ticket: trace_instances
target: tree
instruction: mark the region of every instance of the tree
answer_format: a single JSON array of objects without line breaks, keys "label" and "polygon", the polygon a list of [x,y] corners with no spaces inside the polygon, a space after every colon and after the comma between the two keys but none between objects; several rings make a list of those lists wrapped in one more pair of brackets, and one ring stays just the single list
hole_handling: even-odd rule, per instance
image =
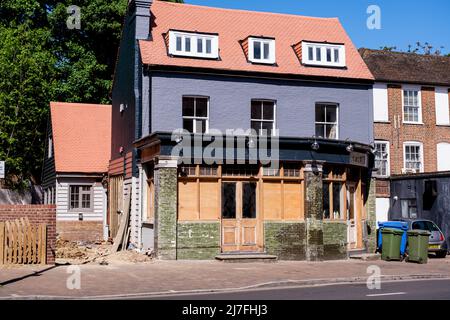
[{"label": "tree", "polygon": [[69,29],[66,24],[69,14],[66,9],[74,2],[67,0],[2,0],[0,11],[0,160],[6,160],[8,182],[20,187],[28,179],[38,182],[40,178],[49,105],[50,101],[110,103],[109,96],[124,16],[127,6],[128,0],[78,0],[77,4],[81,10],[81,29]]},{"label": "tree", "polygon": [[15,28],[0,27],[0,92],[0,159],[5,160],[9,179],[17,186],[21,186],[25,180],[31,177],[39,177],[43,154],[43,138],[45,134],[45,126],[47,115],[47,105],[54,93],[55,81],[55,67],[56,60],[48,48],[50,43],[50,34],[48,30],[36,29],[31,29],[24,23]]}]

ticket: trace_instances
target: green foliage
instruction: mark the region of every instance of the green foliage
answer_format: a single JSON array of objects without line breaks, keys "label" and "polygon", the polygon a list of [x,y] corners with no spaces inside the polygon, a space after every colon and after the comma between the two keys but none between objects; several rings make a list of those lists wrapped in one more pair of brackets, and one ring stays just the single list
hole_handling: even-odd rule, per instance
[{"label": "green foliage", "polygon": [[50,42],[50,34],[48,30],[36,29],[31,29],[25,24],[21,24],[16,28],[10,28],[0,27],[0,154],[0,159],[5,160],[8,174],[18,178],[18,183],[36,174],[39,170],[43,153],[42,149],[48,103],[53,95],[56,86],[54,65],[56,60],[49,50]]},{"label": "green foliage", "polygon": [[[6,160],[6,168],[9,182],[13,181],[17,186],[29,179],[39,181],[44,151],[49,101],[110,103],[109,95],[121,33],[122,25],[128,0],[61,0],[2,0],[0,10],[0,160]],[[66,7],[75,4],[81,8],[81,29],[70,29],[65,25],[69,15]]]}]

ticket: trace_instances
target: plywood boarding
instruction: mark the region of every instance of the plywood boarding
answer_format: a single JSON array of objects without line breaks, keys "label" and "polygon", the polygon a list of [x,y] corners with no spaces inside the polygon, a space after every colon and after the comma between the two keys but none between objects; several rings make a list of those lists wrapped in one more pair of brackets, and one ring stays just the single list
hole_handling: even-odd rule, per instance
[{"label": "plywood boarding", "polygon": [[274,182],[264,182],[263,196],[264,220],[282,220],[282,192],[281,194],[282,189],[281,184],[278,180]]},{"label": "plywood boarding", "polygon": [[219,182],[215,181],[200,181],[200,220],[216,220],[220,218],[220,212],[218,204],[219,204],[219,190],[217,186]]},{"label": "plywood boarding", "polygon": [[178,183],[178,220],[183,221],[189,221],[198,220],[198,205],[197,182],[195,181],[183,181]]},{"label": "plywood boarding", "polygon": [[299,182],[287,182],[285,181],[283,186],[284,190],[283,196],[284,198],[284,212],[283,216],[285,220],[304,220],[303,193],[303,185]]}]

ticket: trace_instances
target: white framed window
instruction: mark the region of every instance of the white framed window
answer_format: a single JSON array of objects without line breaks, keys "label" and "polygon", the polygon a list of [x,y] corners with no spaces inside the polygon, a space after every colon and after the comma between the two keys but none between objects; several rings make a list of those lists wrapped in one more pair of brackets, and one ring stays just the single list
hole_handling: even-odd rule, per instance
[{"label": "white framed window", "polygon": [[251,101],[251,129],[255,130],[258,135],[276,136],[276,105],[275,101],[271,100],[258,100],[256,99]]},{"label": "white framed window", "polygon": [[198,134],[208,133],[209,129],[209,98],[200,96],[183,96],[182,101],[182,106],[183,128],[184,129],[191,133],[200,133]]},{"label": "white framed window", "polygon": [[410,87],[404,86],[402,91],[403,97],[403,123],[415,123],[422,124],[421,95],[420,88],[416,87]]},{"label": "white framed window", "polygon": [[194,33],[174,31],[169,31],[169,54],[177,56],[181,56],[216,59],[219,57],[219,39],[218,35]]},{"label": "white framed window", "polygon": [[449,92],[449,88],[445,87],[436,87],[435,89],[436,119],[436,124],[439,125],[450,125],[450,115]]},{"label": "white framed window", "polygon": [[69,190],[69,194],[70,204],[69,211],[77,210],[88,211],[92,210],[93,189],[91,185],[70,185]]},{"label": "white framed window", "polygon": [[276,61],[276,54],[275,39],[259,38],[249,37],[248,39],[249,61],[257,63],[274,64]]},{"label": "white framed window", "polygon": [[375,173],[376,176],[382,177],[386,177],[390,175],[390,157],[389,148],[390,146],[388,141],[375,141],[375,168],[379,169]]},{"label": "white framed window", "polygon": [[338,104],[321,103],[317,103],[315,109],[315,127],[316,137],[319,137],[329,139],[338,139],[338,122],[339,124],[338,115]]},{"label": "white framed window", "polygon": [[404,166],[403,173],[410,173],[423,172],[423,144],[419,142],[404,142]]},{"label": "white framed window", "polygon": [[346,67],[345,45],[341,44],[315,43],[302,41],[302,63],[306,65],[326,66],[337,67]]},{"label": "white framed window", "polygon": [[48,139],[48,149],[47,153],[49,160],[53,155],[53,139],[54,138],[50,137]]}]

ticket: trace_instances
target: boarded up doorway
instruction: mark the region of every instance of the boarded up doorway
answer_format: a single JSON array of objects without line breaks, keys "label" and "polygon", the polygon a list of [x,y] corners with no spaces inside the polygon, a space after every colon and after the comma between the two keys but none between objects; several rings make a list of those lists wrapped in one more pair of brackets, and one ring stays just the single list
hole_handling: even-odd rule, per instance
[{"label": "boarded up doorway", "polygon": [[110,177],[109,188],[109,208],[108,213],[109,235],[110,238],[114,238],[118,231],[120,213],[123,211],[123,175],[114,176]]}]

